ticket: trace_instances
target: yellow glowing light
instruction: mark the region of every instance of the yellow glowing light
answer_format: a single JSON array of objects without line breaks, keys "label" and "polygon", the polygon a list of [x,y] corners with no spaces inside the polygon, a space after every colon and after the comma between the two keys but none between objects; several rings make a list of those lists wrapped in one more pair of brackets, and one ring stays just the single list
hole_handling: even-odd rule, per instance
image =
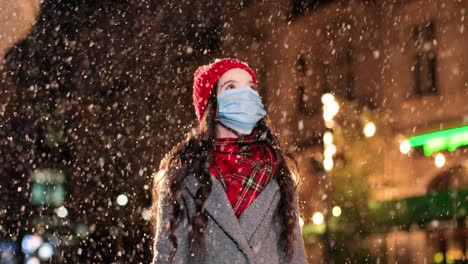
[{"label": "yellow glowing light", "polygon": [[330,93],[326,93],[321,96],[321,100],[322,104],[327,105],[333,102],[334,100],[335,102],[335,97]]},{"label": "yellow glowing light", "polygon": [[438,153],[436,156],[434,161],[436,166],[439,168],[440,168],[444,166],[446,161],[445,157],[442,153]]},{"label": "yellow glowing light", "polygon": [[374,123],[373,122],[369,122],[365,125],[364,129],[364,133],[366,137],[371,137],[375,134],[376,130],[376,127]]},{"label": "yellow glowing light", "polygon": [[322,224],[324,220],[324,217],[322,213],[318,212],[314,213],[314,214],[312,218],[313,223],[317,225]]},{"label": "yellow glowing light", "polygon": [[331,144],[333,141],[333,136],[331,132],[329,131],[328,131],[324,133],[323,140],[325,145]]},{"label": "yellow glowing light", "polygon": [[435,264],[436,263],[442,263],[443,261],[443,257],[444,259],[443,253],[439,252],[437,252],[434,256],[433,260]]},{"label": "yellow glowing light", "polygon": [[342,211],[340,207],[338,206],[334,206],[332,210],[332,212],[333,216],[337,217],[341,215]]},{"label": "yellow glowing light", "polygon": [[333,128],[335,124],[336,123],[332,120],[328,121],[326,121],[325,124],[326,127],[329,128]]},{"label": "yellow glowing light", "polygon": [[337,102],[333,101],[332,103],[323,106],[323,117],[325,121],[329,121],[333,119],[333,117],[337,114],[339,110],[339,106]]},{"label": "yellow glowing light", "polygon": [[326,146],[324,152],[324,156],[327,158],[332,158],[332,157],[336,152],[336,146],[334,144],[330,144]]},{"label": "yellow glowing light", "polygon": [[334,117],[338,112],[339,110],[339,106],[337,102],[335,101],[333,101],[329,106],[329,110]]},{"label": "yellow glowing light", "polygon": [[403,154],[408,154],[411,149],[411,145],[409,141],[407,140],[403,140],[400,144],[400,152]]},{"label": "yellow glowing light", "polygon": [[333,167],[334,166],[333,159],[331,158],[325,158],[323,162],[324,169],[328,171],[330,171]]},{"label": "yellow glowing light", "polygon": [[334,115],[329,111],[324,111],[323,115],[323,119],[327,122],[329,122],[333,119]]}]

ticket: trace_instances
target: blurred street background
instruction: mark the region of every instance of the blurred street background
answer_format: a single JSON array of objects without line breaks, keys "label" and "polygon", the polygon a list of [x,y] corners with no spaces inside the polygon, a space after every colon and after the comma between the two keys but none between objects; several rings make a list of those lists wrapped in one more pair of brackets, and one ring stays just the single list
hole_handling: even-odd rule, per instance
[{"label": "blurred street background", "polygon": [[242,0],[238,1],[188,0],[161,1],[153,0],[0,0],[0,263],[151,263],[153,234],[150,212],[153,183],[161,158],[197,124],[192,103],[193,73],[198,66],[222,57],[235,57],[246,61],[255,70],[269,117],[285,148],[296,157],[300,169],[296,179],[299,183],[302,229],[310,263],[374,263],[383,264],[468,263],[468,0]]}]

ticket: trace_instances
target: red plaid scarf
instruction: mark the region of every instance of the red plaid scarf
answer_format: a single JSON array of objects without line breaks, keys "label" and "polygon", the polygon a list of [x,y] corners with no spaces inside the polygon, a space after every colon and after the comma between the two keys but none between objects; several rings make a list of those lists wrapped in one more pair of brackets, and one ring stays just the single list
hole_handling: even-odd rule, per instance
[{"label": "red plaid scarf", "polygon": [[220,181],[226,191],[228,198],[237,217],[240,217],[241,213],[248,207],[270,181],[274,175],[277,166],[275,157],[273,152],[269,147],[261,145],[258,133],[255,130],[251,135],[243,136],[236,138],[217,138],[215,142],[214,155],[214,161],[210,168],[211,173]]}]

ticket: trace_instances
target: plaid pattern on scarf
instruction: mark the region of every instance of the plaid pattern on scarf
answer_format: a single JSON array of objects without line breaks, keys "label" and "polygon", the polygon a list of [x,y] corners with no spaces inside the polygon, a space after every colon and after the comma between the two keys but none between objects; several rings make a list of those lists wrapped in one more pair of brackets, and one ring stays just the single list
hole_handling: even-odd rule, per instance
[{"label": "plaid pattern on scarf", "polygon": [[210,168],[211,173],[220,181],[226,191],[228,198],[237,217],[239,217],[242,213],[253,201],[270,181],[274,175],[277,166],[275,157],[273,152],[269,147],[261,145],[258,133],[255,131],[250,135],[244,136],[237,138],[217,138],[215,142],[214,157],[214,161]]}]

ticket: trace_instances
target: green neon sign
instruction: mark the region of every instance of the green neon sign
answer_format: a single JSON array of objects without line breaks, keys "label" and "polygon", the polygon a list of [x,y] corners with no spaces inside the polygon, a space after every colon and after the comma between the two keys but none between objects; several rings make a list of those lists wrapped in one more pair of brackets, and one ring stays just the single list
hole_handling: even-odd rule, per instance
[{"label": "green neon sign", "polygon": [[463,146],[468,145],[468,126],[460,127],[431,133],[415,136],[407,139],[412,147],[423,147],[424,153],[426,156],[430,156],[433,152],[443,150],[448,150],[452,152],[459,147]]}]

